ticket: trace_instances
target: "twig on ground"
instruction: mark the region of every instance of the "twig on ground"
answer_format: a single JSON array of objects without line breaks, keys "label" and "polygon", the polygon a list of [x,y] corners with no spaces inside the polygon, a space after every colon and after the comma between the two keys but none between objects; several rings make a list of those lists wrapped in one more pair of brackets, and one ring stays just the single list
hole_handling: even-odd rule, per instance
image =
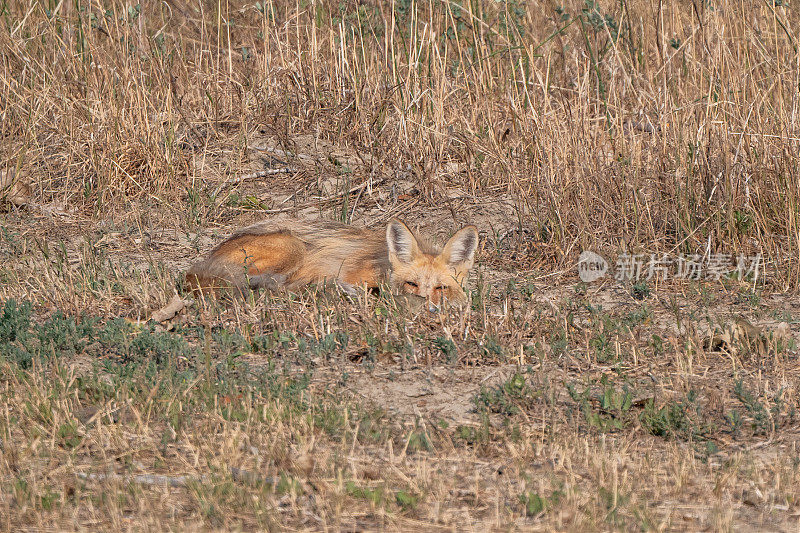
[{"label": "twig on ground", "polygon": [[[93,473],[77,472],[77,477],[83,480],[103,482],[101,481],[128,481],[139,484],[146,485],[154,485],[176,487],[185,487],[192,482],[209,482],[210,476],[192,476],[182,475],[176,476],[153,474],[124,475],[112,473]],[[256,484],[267,484],[274,485],[279,481],[273,477],[263,477],[254,472],[233,467],[229,467],[229,471],[234,481],[255,485]]]},{"label": "twig on ground", "polygon": [[234,185],[249,180],[256,179],[277,174],[297,172],[298,170],[293,167],[281,167],[283,168],[268,169],[254,172],[237,177],[232,177],[225,180],[216,188],[212,196],[216,197],[223,188],[230,185]]}]

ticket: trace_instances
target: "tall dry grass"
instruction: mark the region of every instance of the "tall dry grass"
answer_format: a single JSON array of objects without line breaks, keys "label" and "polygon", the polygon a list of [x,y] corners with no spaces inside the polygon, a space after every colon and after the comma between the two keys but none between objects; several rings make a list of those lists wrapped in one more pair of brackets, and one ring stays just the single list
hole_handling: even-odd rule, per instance
[{"label": "tall dry grass", "polygon": [[204,197],[212,206],[195,223],[216,219],[223,209],[203,165],[209,152],[226,154],[224,172],[235,174],[245,158],[248,134],[258,129],[290,146],[294,135],[307,134],[372,154],[371,171],[388,175],[409,169],[431,202],[444,183],[454,183],[475,196],[509,194],[518,201],[519,223],[559,260],[573,259],[582,247],[692,253],[763,253],[773,264],[780,287],[796,288],[800,279],[800,246],[798,150],[798,13],[779,0],[690,2],[663,1],[469,2],[452,1],[334,2],[112,2],[12,0],[1,5],[0,160],[32,176],[43,202],[61,202],[89,215],[112,215],[120,210],[161,210],[182,220],[187,202]]}]

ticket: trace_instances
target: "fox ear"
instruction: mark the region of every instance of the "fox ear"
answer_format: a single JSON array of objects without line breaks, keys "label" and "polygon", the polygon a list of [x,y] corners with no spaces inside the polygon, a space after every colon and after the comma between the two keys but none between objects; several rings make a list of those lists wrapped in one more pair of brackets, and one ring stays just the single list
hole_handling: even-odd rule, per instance
[{"label": "fox ear", "polygon": [[410,229],[403,223],[395,219],[388,222],[386,233],[386,238],[391,262],[397,261],[405,263],[411,262],[415,256],[419,254],[419,249],[417,241]]},{"label": "fox ear", "polygon": [[476,227],[471,225],[463,228],[450,238],[446,244],[440,256],[450,266],[455,268],[460,271],[466,271],[472,268],[474,261],[474,257],[478,243],[478,232]]}]

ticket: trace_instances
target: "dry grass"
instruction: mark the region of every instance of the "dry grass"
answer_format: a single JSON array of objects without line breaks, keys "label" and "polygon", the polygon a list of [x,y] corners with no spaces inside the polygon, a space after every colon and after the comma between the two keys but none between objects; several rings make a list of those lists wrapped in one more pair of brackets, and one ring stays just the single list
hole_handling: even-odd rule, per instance
[{"label": "dry grass", "polygon": [[[13,0],[0,4],[0,171],[29,182],[33,195],[0,215],[0,520],[3,529],[618,529],[796,529],[800,512],[798,426],[800,367],[795,339],[800,242],[798,13],[783,2],[498,2],[145,2],[135,5]],[[181,270],[233,228],[261,217],[290,215],[380,224],[397,215],[441,238],[468,221],[480,226],[482,241],[470,308],[438,316],[415,311],[389,295],[351,299],[321,286],[299,294],[263,294],[222,305],[197,302],[166,326],[144,321],[182,289]],[[661,283],[639,286],[574,284],[576,256],[588,247],[604,253],[763,254],[768,274],[756,284],[737,280]],[[725,342],[708,341],[706,329],[717,326]],[[741,329],[741,316],[764,330]]]}]

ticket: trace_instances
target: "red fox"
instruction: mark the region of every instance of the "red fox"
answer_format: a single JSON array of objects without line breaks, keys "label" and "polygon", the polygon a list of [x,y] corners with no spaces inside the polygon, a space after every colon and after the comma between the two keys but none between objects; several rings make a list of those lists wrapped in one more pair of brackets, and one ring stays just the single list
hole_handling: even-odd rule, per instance
[{"label": "red fox", "polygon": [[236,289],[285,287],[291,289],[308,283],[332,280],[347,288],[358,285],[374,289],[386,282],[394,291],[418,295],[437,305],[445,300],[458,304],[465,304],[467,299],[462,286],[473,264],[478,242],[478,232],[475,226],[466,226],[452,236],[441,251],[415,236],[405,224],[397,220],[391,220],[384,231],[358,228],[337,222],[265,221],[240,230],[219,245],[203,260],[191,267],[186,274],[187,285],[196,293],[217,293],[217,289],[228,287]]}]

